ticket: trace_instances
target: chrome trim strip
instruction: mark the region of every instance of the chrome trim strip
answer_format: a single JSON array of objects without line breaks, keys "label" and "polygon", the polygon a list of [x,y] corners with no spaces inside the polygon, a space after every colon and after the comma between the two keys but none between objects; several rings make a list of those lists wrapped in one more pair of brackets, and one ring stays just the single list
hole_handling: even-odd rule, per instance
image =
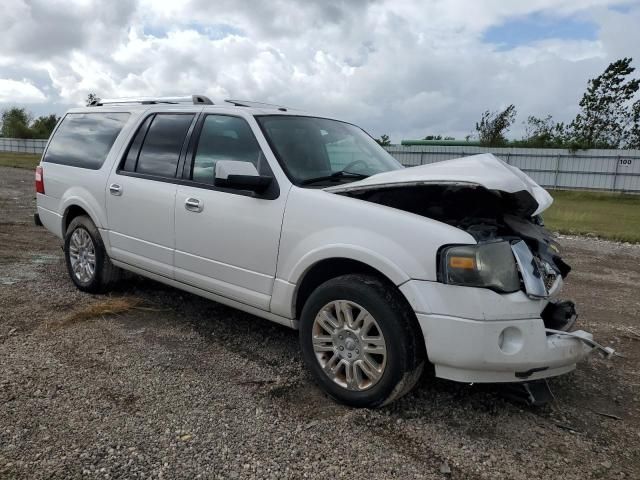
[{"label": "chrome trim strip", "polygon": [[511,247],[515,258],[518,265],[524,282],[526,294],[533,298],[547,298],[549,295],[546,289],[542,273],[539,268],[538,264],[529,248],[525,242],[521,240],[516,242],[512,243]]}]

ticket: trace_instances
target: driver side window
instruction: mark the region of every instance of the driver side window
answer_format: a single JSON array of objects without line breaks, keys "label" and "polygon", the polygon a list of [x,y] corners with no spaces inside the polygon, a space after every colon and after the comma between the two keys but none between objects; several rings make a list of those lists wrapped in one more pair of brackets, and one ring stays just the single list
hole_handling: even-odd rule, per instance
[{"label": "driver side window", "polygon": [[250,162],[254,164],[257,170],[262,173],[267,168],[266,161],[249,125],[244,119],[238,117],[221,115],[207,115],[203,123],[193,162],[192,180],[202,183],[213,184],[216,164],[218,160],[230,160]]}]

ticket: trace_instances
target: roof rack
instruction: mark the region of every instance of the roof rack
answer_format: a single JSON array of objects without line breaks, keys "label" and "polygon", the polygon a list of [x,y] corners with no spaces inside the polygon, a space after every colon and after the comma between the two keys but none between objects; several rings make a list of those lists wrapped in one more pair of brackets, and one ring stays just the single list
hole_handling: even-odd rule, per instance
[{"label": "roof rack", "polygon": [[144,97],[128,98],[96,99],[87,105],[90,106],[100,106],[114,104],[129,104],[133,103],[142,104],[178,104],[183,103],[207,105],[213,105],[213,103],[207,96],[201,95],[190,95],[192,96],[172,97]]},{"label": "roof rack", "polygon": [[225,99],[225,102],[233,104],[235,106],[249,107],[253,107],[257,108],[264,107],[275,108],[281,111],[287,111],[288,109],[287,107],[280,105],[272,104],[261,102],[250,101],[230,99]]}]

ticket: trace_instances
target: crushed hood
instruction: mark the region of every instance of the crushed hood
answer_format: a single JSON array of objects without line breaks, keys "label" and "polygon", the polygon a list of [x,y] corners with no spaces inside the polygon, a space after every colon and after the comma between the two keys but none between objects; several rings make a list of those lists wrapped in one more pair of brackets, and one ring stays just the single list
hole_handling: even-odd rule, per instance
[{"label": "crushed hood", "polygon": [[497,191],[511,194],[523,192],[535,200],[537,207],[531,215],[537,215],[545,210],[552,204],[553,200],[549,193],[519,169],[509,165],[492,154],[487,153],[482,154],[376,174],[362,180],[343,185],[327,188],[326,191],[337,193],[363,191],[375,189],[434,184],[479,186],[491,191]]}]

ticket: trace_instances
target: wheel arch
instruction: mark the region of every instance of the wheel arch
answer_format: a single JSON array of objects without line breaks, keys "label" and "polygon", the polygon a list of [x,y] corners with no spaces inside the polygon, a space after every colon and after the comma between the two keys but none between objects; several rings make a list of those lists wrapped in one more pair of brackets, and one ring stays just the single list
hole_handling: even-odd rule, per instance
[{"label": "wheel arch", "polygon": [[62,234],[64,236],[69,225],[74,218],[80,215],[87,215],[98,229],[102,228],[102,223],[95,209],[86,201],[82,197],[76,196],[66,197],[63,203],[62,228]]},{"label": "wheel arch", "polygon": [[94,210],[85,202],[80,199],[71,199],[65,203],[62,218],[61,232],[64,239],[68,228],[73,219],[83,215],[87,215],[96,227],[103,243],[108,254],[110,254],[110,244],[108,240],[108,235],[103,234],[101,222],[99,221],[99,217],[95,214]]},{"label": "wheel arch", "polygon": [[399,296],[404,299],[408,308],[410,308],[410,304],[398,287],[396,282],[386,273],[361,260],[348,257],[330,257],[321,259],[308,266],[301,275],[296,285],[293,296],[292,307],[292,311],[296,319],[299,319],[303,307],[306,301],[314,290],[323,283],[331,279],[348,274],[365,274],[373,276],[380,279],[398,292]]}]

